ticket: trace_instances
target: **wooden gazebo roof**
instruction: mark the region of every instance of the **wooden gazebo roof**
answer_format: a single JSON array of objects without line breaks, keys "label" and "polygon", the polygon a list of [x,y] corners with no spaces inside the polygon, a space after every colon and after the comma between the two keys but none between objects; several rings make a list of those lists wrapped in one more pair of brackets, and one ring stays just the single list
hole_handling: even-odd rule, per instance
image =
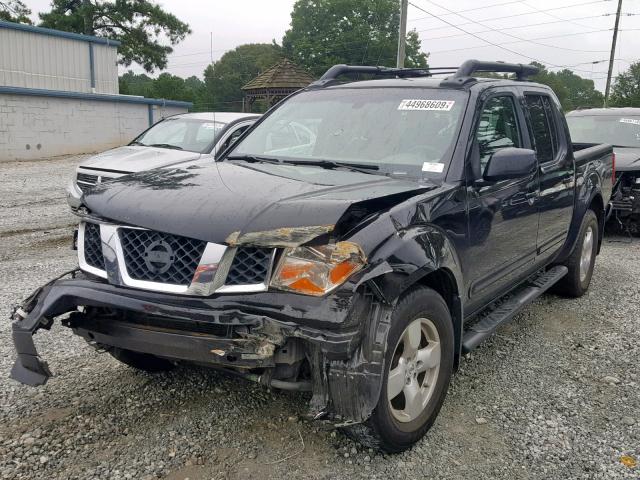
[{"label": "wooden gazebo roof", "polygon": [[269,105],[273,105],[285,97],[294,92],[309,85],[314,79],[307,71],[287,59],[283,59],[247,83],[242,88],[248,100],[250,105],[257,99],[263,99],[267,101]]}]

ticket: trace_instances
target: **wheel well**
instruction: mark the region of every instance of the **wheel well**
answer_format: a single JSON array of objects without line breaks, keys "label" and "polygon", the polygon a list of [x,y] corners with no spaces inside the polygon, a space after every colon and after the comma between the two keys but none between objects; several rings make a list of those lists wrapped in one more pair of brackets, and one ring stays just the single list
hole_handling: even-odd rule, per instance
[{"label": "wheel well", "polygon": [[599,255],[604,233],[604,227],[605,213],[603,200],[600,194],[596,194],[589,205],[589,209],[593,211],[598,219],[599,232],[598,244],[598,248],[597,252]]},{"label": "wheel well", "polygon": [[415,284],[428,287],[434,290],[442,296],[448,307],[452,318],[455,338],[455,346],[454,371],[458,369],[461,352],[462,324],[462,309],[459,296],[458,286],[452,273],[446,269],[442,268],[426,274]]}]

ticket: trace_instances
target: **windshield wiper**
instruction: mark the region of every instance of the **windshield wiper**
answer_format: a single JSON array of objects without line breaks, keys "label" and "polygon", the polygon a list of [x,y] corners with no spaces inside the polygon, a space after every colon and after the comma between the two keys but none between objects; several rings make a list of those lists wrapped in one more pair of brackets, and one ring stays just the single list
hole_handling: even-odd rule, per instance
[{"label": "windshield wiper", "polygon": [[141,142],[137,141],[132,141],[129,145],[146,146],[147,146],[147,145]]},{"label": "windshield wiper", "polygon": [[183,148],[179,146],[165,143],[156,143],[158,144],[145,145],[147,146],[161,148],[174,149],[179,150],[183,150]]},{"label": "windshield wiper", "polygon": [[232,160],[241,160],[253,163],[260,163],[279,164],[283,163],[279,160],[274,158],[267,157],[263,157],[252,155],[238,155],[234,156],[229,156],[225,159]]},{"label": "windshield wiper", "polygon": [[353,171],[369,174],[374,174],[373,172],[381,170],[379,166],[370,164],[354,163],[337,161],[327,160],[287,160],[284,162],[299,165],[308,165],[317,166],[328,169],[344,168]]}]

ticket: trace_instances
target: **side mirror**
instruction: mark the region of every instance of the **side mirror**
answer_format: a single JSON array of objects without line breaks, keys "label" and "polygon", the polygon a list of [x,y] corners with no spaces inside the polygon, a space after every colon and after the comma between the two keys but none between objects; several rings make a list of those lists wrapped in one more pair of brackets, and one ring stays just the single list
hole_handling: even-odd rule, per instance
[{"label": "side mirror", "polygon": [[484,180],[491,181],[496,181],[521,178],[530,175],[535,172],[537,165],[537,160],[535,151],[529,149],[515,148],[505,148],[498,151],[491,156],[488,162],[483,175]]}]

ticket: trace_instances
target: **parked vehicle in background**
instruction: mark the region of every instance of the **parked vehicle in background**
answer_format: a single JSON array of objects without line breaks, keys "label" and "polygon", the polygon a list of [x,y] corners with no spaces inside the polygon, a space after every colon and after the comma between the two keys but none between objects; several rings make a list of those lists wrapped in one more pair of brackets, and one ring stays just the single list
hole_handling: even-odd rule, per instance
[{"label": "parked vehicle in background", "polygon": [[615,154],[615,171],[616,183],[611,203],[611,213],[609,224],[618,231],[629,232],[635,235],[640,235],[640,108],[604,108],[572,111],[567,114],[567,121],[573,140],[579,143],[600,142],[613,144]]},{"label": "parked vehicle in background", "polygon": [[116,148],[85,159],[77,168],[74,180],[68,190],[69,199],[72,206],[77,206],[77,202],[82,193],[96,184],[136,172],[175,165],[186,161],[197,160],[204,156],[216,156],[241,136],[261,115],[229,112],[205,112],[181,114],[165,118],[142,133],[128,145]]},{"label": "parked vehicle in background", "polygon": [[[329,420],[366,444],[394,453],[410,448],[433,425],[460,359],[550,287],[569,297],[580,297],[588,289],[601,243],[606,208],[612,189],[612,147],[608,145],[573,145],[557,99],[550,87],[526,81],[537,67],[470,60],[445,79],[432,78],[432,71],[336,65],[319,80],[278,104],[216,162],[196,161],[187,167],[141,172],[88,189],[75,213],[79,216],[78,253],[80,269],[72,278],[56,278],[32,294],[13,314],[13,337],[18,356],[11,377],[30,385],[44,384],[51,372],[37,354],[31,335],[65,313],[62,323],[96,347],[135,368],[153,371],[171,368],[177,362],[207,364],[275,388],[312,391],[309,417]],[[513,72],[519,80],[474,78],[474,72]],[[362,73],[375,79],[343,83],[338,79]]]}]

